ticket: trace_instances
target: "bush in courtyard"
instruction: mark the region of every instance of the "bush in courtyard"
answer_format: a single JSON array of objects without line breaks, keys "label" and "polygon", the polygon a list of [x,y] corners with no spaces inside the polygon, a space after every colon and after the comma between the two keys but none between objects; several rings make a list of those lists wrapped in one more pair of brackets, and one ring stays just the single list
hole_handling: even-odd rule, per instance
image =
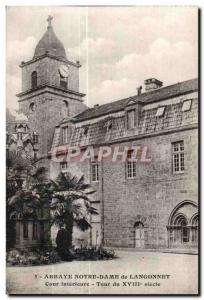
[{"label": "bush in courtyard", "polygon": [[52,248],[50,249],[45,249],[27,250],[29,249],[23,250],[19,250],[13,249],[15,250],[10,250],[7,255],[7,262],[9,265],[16,266],[24,266],[39,265],[43,265],[52,264],[60,261],[60,259],[56,250]]},{"label": "bush in courtyard", "polygon": [[83,247],[75,249],[73,254],[76,260],[107,260],[117,258],[117,257],[114,250],[110,250],[106,249],[101,246],[102,247],[97,248],[95,247]]}]

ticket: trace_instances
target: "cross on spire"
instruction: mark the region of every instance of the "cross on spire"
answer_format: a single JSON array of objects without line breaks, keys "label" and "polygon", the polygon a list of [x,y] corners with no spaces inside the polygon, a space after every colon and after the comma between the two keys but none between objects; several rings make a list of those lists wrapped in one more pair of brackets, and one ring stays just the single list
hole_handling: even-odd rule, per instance
[{"label": "cross on spire", "polygon": [[51,27],[52,26],[51,22],[53,18],[50,14],[47,19],[48,25],[48,27]]}]

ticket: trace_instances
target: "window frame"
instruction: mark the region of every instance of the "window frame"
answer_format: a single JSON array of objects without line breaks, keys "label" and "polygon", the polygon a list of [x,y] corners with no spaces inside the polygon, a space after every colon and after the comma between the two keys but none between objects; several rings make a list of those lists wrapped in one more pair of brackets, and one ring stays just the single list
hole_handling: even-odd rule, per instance
[{"label": "window frame", "polygon": [[38,144],[39,140],[39,136],[37,134],[33,134],[33,140],[34,144]]},{"label": "window frame", "polygon": [[32,229],[32,239],[34,240],[38,240],[38,223],[37,222],[33,222],[32,226],[33,224]]},{"label": "window frame", "polygon": [[37,71],[34,70],[31,74],[31,89],[36,89],[38,85],[38,78]]},{"label": "window frame", "polygon": [[156,115],[154,115],[158,118],[163,117],[165,113],[166,109],[166,106],[160,106],[157,108]]},{"label": "window frame", "polygon": [[[135,128],[136,116],[136,112],[135,108],[131,108],[126,111],[127,125],[127,130],[131,130]],[[133,118],[133,122],[132,120],[131,123],[134,125],[131,127],[129,126],[130,122],[129,122],[130,118],[129,120],[130,113],[134,113],[132,114]]]},{"label": "window frame", "polygon": [[17,140],[19,141],[23,139],[23,132],[17,132]]},{"label": "window frame", "polygon": [[[172,168],[173,174],[183,174],[185,171],[185,153],[184,142],[185,141],[182,140],[178,141],[172,142]],[[175,146],[178,145],[178,150],[175,150]],[[176,160],[176,164],[175,162]]]},{"label": "window frame", "polygon": [[[62,144],[67,144],[68,142],[68,141],[69,131],[68,133],[69,127],[67,126],[63,126],[62,129]],[[64,133],[65,131],[66,133],[67,134]]]},{"label": "window frame", "polygon": [[133,150],[129,150],[127,154],[126,167],[126,177],[128,180],[131,179],[135,179],[137,177],[136,166],[136,160],[132,160],[131,157],[133,152],[134,152]]},{"label": "window frame", "polygon": [[[90,162],[90,172],[91,182],[99,182],[99,164],[98,159],[96,156],[93,161],[92,159]],[[94,177],[93,174],[93,169],[94,171]]]},{"label": "window frame", "polygon": [[28,239],[28,222],[24,221],[23,224],[23,237],[24,239]]},{"label": "window frame", "polygon": [[[182,110],[181,108],[183,114],[185,112],[191,111],[192,103],[192,99],[187,99],[183,101],[182,106]],[[184,110],[185,103],[188,103],[186,102],[190,102],[190,104],[188,108],[189,109],[186,109]]]}]

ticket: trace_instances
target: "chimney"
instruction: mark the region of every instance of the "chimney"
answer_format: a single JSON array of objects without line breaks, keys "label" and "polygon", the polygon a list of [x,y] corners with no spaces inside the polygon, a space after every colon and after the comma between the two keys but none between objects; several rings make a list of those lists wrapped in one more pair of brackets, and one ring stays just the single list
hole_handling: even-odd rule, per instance
[{"label": "chimney", "polygon": [[137,94],[138,96],[141,95],[142,91],[142,86],[136,88],[137,90]]},{"label": "chimney", "polygon": [[155,78],[152,78],[148,79],[144,81],[145,87],[145,91],[148,92],[155,90],[162,87],[163,86],[163,82],[160,81]]}]

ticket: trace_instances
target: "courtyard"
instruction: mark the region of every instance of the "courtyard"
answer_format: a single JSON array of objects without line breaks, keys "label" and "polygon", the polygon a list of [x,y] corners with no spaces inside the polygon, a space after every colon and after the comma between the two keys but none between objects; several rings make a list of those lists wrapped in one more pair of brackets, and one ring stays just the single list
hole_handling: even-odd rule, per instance
[{"label": "courtyard", "polygon": [[198,255],[149,252],[121,251],[115,250],[118,258],[112,260],[98,261],[83,261],[61,262],[56,264],[43,266],[21,267],[7,267],[7,293],[12,294],[196,294],[198,283]]}]

